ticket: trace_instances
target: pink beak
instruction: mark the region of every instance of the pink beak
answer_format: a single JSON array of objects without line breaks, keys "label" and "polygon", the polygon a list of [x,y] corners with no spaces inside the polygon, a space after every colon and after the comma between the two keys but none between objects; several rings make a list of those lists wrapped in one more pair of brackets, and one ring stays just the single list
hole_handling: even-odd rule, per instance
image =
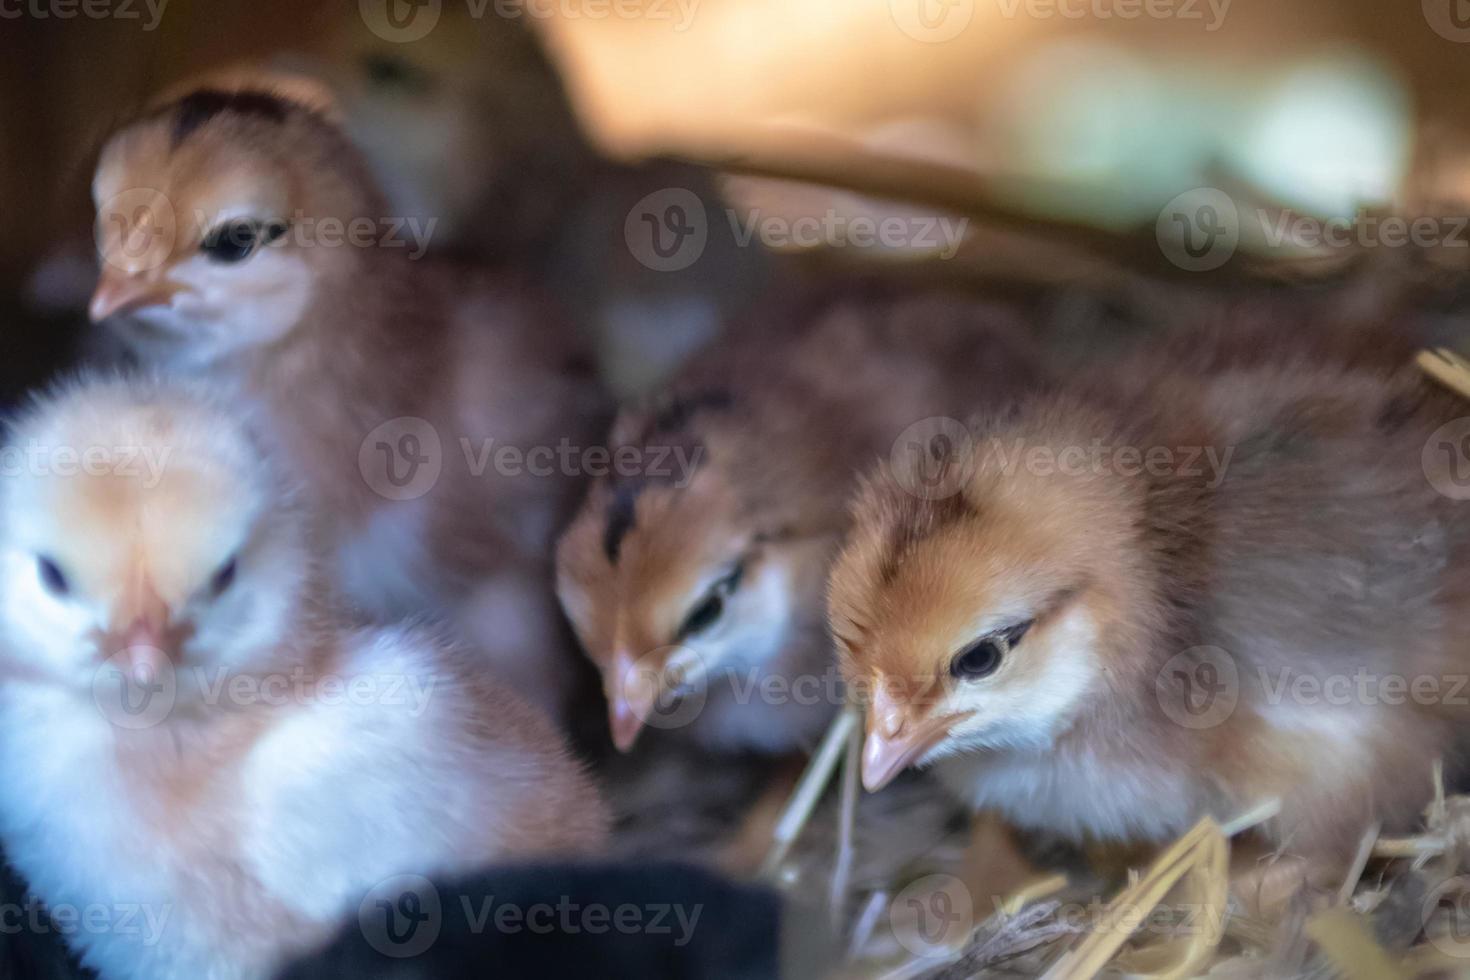
[{"label": "pink beak", "polygon": [[111,267],[105,267],[89,305],[89,315],[94,324],[115,315],[147,307],[167,304],[177,290],[169,283],[157,280],[143,273],[125,273]]},{"label": "pink beak", "polygon": [[102,638],[102,655],[128,672],[137,683],[148,683],[158,678],[176,657],[177,647],[183,641],[179,630],[173,625],[168,607],[149,584],[144,583],[133,596],[129,604],[134,611],[130,617],[126,612],[117,616],[116,621],[129,623],[124,629],[108,631]]},{"label": "pink beak", "polygon": [[640,667],[626,650],[618,650],[605,674],[605,686],[609,707],[609,721],[614,744],[619,751],[625,753],[631,750],[641,732],[658,696],[658,680],[646,666]]},{"label": "pink beak", "polygon": [[905,706],[892,698],[885,690],[879,689],[875,694],[867,716],[867,733],[861,761],[862,784],[870,793],[883,788],[905,769],[917,762],[949,736],[950,730],[963,716],[958,714],[942,715],[915,722],[910,720]]}]

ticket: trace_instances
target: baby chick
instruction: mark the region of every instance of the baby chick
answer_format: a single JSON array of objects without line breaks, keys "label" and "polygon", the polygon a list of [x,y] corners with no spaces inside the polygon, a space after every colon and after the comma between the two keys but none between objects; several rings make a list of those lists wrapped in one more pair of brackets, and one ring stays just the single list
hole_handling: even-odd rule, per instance
[{"label": "baby chick", "polygon": [[665,394],[620,414],[611,437],[613,473],[597,482],[558,546],[558,592],[586,651],[602,672],[614,742],[626,752],[646,725],[685,727],[706,747],[779,752],[811,743],[842,699],[821,614],[826,569],[848,521],[841,506],[862,467],[890,451],[902,430],[981,390],[998,400],[1021,389],[1032,369],[1024,345],[995,306],[951,294],[914,294],[869,284],[808,297],[736,331],[690,364]]},{"label": "baby chick", "polygon": [[596,385],[578,368],[577,346],[536,293],[514,278],[475,277],[419,257],[433,229],[391,217],[360,156],[327,115],[309,83],[297,79],[287,88],[200,89],[166,103],[114,135],[103,151],[94,182],[103,270],[90,310],[94,320],[108,322],[144,362],[168,371],[243,386],[267,411],[297,473],[320,502],[352,598],[384,618],[425,611],[446,613],[458,622],[509,681],[547,708],[556,708],[569,666],[548,655],[559,632],[548,557],[556,528],[568,515],[575,475],[549,455],[563,442],[595,433]]},{"label": "baby chick", "polygon": [[191,387],[110,379],[72,386],[47,399],[16,425],[14,460],[0,488],[0,762],[6,777],[0,824],[6,854],[46,904],[147,912],[153,927],[79,929],[71,937],[78,955],[106,978],[268,977],[289,956],[325,941],[376,885],[393,876],[460,874],[506,858],[587,850],[601,841],[605,821],[598,797],[549,724],[431,633],[411,626],[361,629],[340,619],[310,548],[305,516],[238,420],[241,411]]},{"label": "baby chick", "polygon": [[956,493],[928,499],[915,495],[901,466],[865,477],[850,538],[832,569],[829,619],[850,688],[868,701],[863,780],[874,791],[908,765],[934,765],[942,780],[977,807],[996,807],[1020,825],[1085,839],[1170,840],[1206,813],[1225,819],[1273,797],[1282,804],[1267,836],[1309,862],[1346,860],[1370,823],[1411,824],[1431,794],[1430,761],[1461,762],[1470,584],[1470,513],[1426,480],[1429,454],[1443,424],[1466,410],[1415,374],[1287,356],[1279,346],[1251,357],[1236,348],[1217,360],[1169,361],[1091,391],[1033,397],[1013,412],[973,424],[973,441],[947,454]]}]

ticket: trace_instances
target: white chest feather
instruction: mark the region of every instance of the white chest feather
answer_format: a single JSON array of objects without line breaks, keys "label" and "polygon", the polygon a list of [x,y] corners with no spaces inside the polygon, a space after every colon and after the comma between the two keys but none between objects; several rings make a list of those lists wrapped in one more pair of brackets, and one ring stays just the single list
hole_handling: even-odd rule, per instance
[{"label": "white chest feather", "polygon": [[977,809],[996,809],[1020,826],[1062,834],[1068,837],[1125,840],[1174,838],[1203,813],[1204,799],[1195,784],[1185,776],[1142,765],[1121,765],[1115,760],[1101,760],[1092,752],[1022,750],[972,753],[946,758],[935,764],[934,772],[951,791]]}]

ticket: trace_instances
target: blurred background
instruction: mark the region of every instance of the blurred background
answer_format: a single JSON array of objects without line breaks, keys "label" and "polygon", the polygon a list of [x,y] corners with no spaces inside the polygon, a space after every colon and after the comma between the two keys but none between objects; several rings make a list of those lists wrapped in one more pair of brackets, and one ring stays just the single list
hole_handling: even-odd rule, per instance
[{"label": "blurred background", "polygon": [[433,219],[432,248],[544,269],[594,336],[610,385],[621,395],[646,389],[793,266],[833,263],[881,267],[887,274],[945,278],[1038,297],[1038,319],[1115,315],[1128,324],[1196,303],[1286,301],[1329,316],[1442,315],[1456,310],[1470,245],[1461,217],[1470,209],[1470,131],[1463,91],[1470,69],[1470,5],[1464,0],[1295,0],[625,0],[7,0],[0,13],[6,56],[0,66],[0,291],[9,335],[0,384],[11,395],[75,354],[84,332],[77,317],[95,269],[88,184],[97,149],[110,129],[171,84],[247,61],[312,74],[333,86],[349,128],[371,155],[400,215]]}]

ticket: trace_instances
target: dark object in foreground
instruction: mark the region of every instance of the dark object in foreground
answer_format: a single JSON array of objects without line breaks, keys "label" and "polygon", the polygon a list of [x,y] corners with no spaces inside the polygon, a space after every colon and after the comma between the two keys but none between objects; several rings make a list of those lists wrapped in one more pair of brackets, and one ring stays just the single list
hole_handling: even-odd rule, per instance
[{"label": "dark object in foreground", "polygon": [[782,903],[773,891],[726,881],[708,871],[676,864],[595,866],[550,866],[497,869],[458,883],[432,884],[422,878],[404,876],[368,897],[359,916],[342,931],[327,950],[289,966],[280,979],[455,977],[541,978],[582,977],[677,980],[755,980],[780,976]]}]

